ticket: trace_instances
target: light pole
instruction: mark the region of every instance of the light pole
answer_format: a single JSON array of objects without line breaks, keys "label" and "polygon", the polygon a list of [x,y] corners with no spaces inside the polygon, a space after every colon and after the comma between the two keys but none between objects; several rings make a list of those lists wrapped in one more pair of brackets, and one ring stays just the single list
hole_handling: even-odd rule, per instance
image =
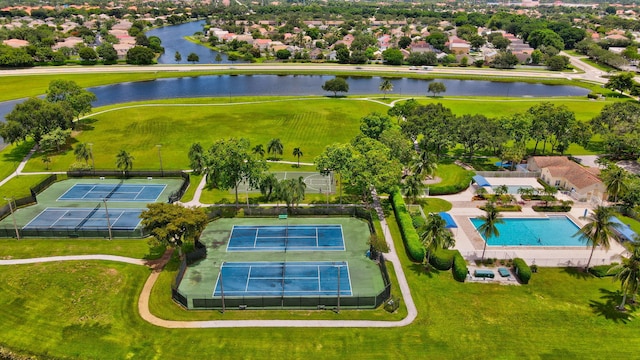
[{"label": "light pole", "polygon": [[109,240],[112,240],[112,232],[110,219],[107,205],[106,198],[103,198],[103,202],[105,207],[106,216],[107,224],[108,228]]},{"label": "light pole", "polygon": [[337,265],[334,267],[336,267],[338,271],[337,278],[337,307],[336,312],[339,313],[340,311],[340,279],[341,265]]},{"label": "light pole", "polygon": [[223,270],[224,262],[223,262],[220,267],[220,283],[221,295],[222,309],[222,313],[224,313],[226,309],[225,308],[224,292],[223,283]]},{"label": "light pole", "polygon": [[90,148],[90,155],[92,162],[92,168],[95,172],[95,162],[93,154],[93,143],[88,143],[88,144]]},{"label": "light pole", "polygon": [[160,166],[160,171],[163,176],[163,169],[161,153],[161,149],[162,145],[160,144],[156,145],[156,146],[158,149],[159,162]]},{"label": "light pole", "polygon": [[10,210],[14,227],[16,235],[17,240],[20,240],[20,236],[17,225],[13,208],[12,203],[15,200],[12,198],[3,198],[9,202]]}]

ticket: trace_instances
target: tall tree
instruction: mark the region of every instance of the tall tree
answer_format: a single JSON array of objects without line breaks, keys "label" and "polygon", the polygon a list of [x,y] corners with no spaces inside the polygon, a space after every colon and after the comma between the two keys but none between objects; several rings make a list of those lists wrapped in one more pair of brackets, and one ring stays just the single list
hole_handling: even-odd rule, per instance
[{"label": "tall tree", "polygon": [[485,215],[479,217],[483,222],[478,229],[479,233],[485,238],[481,260],[481,263],[484,262],[484,258],[486,250],[487,244],[491,237],[500,237],[499,231],[496,225],[504,222],[500,217],[499,212],[493,204],[487,204],[485,208]]},{"label": "tall tree", "polygon": [[259,184],[259,188],[261,192],[265,197],[265,201],[270,201],[273,195],[278,192],[277,189],[279,182],[274,173],[266,173],[260,180]]},{"label": "tall tree", "polygon": [[60,102],[66,102],[72,110],[74,115],[78,120],[81,116],[90,112],[92,108],[92,102],[96,101],[96,97],[95,94],[82,88],[73,81],[61,80],[54,80],[50,82],[47,92],[46,100],[53,103]]},{"label": "tall tree", "polygon": [[123,172],[123,176],[125,176],[126,172],[127,171],[132,169],[134,157],[130,155],[127,151],[121,149],[117,155],[116,156],[116,167],[122,171]]},{"label": "tall tree", "polygon": [[426,177],[431,177],[434,173],[437,168],[437,162],[434,156],[427,151],[423,150],[416,155],[413,160],[413,164],[411,169],[413,173],[417,175],[423,179]]},{"label": "tall tree", "polygon": [[623,195],[629,190],[629,186],[630,178],[629,173],[624,169],[620,167],[615,164],[610,164],[606,169],[602,171],[601,177],[606,187],[608,195],[613,198],[613,202],[617,203],[619,195]]},{"label": "tall tree", "polygon": [[419,196],[423,195],[423,190],[425,185],[422,177],[418,174],[411,174],[405,178],[402,187],[404,191],[405,196],[410,199],[411,203],[415,204]]},{"label": "tall tree", "polygon": [[298,162],[297,166],[299,169],[300,165],[300,157],[303,156],[303,153],[299,147],[295,147],[293,150],[293,151],[292,155],[297,157],[297,162]]},{"label": "tall tree", "polygon": [[437,94],[446,92],[446,87],[444,83],[440,82],[431,82],[428,86],[428,92],[432,92],[434,97],[438,95]]},{"label": "tall tree", "polygon": [[620,281],[623,293],[623,297],[621,303],[618,308],[621,310],[625,310],[626,299],[628,294],[633,294],[633,302],[635,302],[636,296],[640,288],[640,243],[634,242],[629,242],[624,245],[629,253],[629,257],[622,256],[621,263],[611,268],[608,272],[615,274],[614,279]]},{"label": "tall tree", "polygon": [[173,247],[178,249],[180,257],[182,257],[184,244],[192,242],[199,237],[207,224],[208,218],[203,208],[192,208],[184,207],[178,204],[160,203],[152,203],[147,205],[147,209],[140,214],[141,222],[142,226],[153,235],[155,242],[153,245],[160,244]]},{"label": "tall tree", "polygon": [[272,154],[274,159],[276,160],[278,159],[278,155],[282,155],[283,153],[283,145],[280,139],[278,138],[274,138],[269,141],[269,142],[267,146],[267,150],[268,154]]},{"label": "tall tree", "polygon": [[455,245],[455,240],[451,232],[446,227],[446,223],[440,215],[435,213],[428,214],[426,223],[421,232],[420,238],[425,249],[425,256],[424,263],[428,263],[432,254],[439,249],[447,249]]},{"label": "tall tree", "polygon": [[207,162],[205,153],[203,147],[198,143],[193,143],[190,148],[188,153],[188,157],[190,162],[190,166],[196,175],[203,173],[206,169],[206,164]]},{"label": "tall tree", "polygon": [[337,183],[338,181],[340,205],[342,202],[342,177],[349,175],[353,168],[355,149],[349,144],[336,144],[328,145],[320,155],[314,159],[318,171],[323,174],[329,174],[335,171],[338,175]]},{"label": "tall tree", "polygon": [[73,116],[73,111],[67,103],[61,102],[52,103],[38,98],[31,98],[21,103],[16,105],[12,111],[6,115],[7,122],[0,124],[0,135],[8,142],[13,143],[24,140],[28,137],[32,137],[39,144],[43,135],[48,133],[57,128],[66,129],[71,127]]},{"label": "tall tree", "polygon": [[265,154],[265,152],[264,148],[262,144],[257,144],[259,145],[254,146],[251,150],[253,154],[260,156],[260,158],[263,158]]},{"label": "tall tree", "polygon": [[252,188],[258,188],[260,180],[267,167],[266,162],[262,159],[258,159],[250,154],[250,143],[247,139],[241,138],[232,138],[228,139],[220,139],[213,144],[208,153],[207,160],[207,183],[214,185],[219,189],[225,190],[233,188],[235,192],[236,206],[239,206],[238,191],[239,185],[243,182],[247,182]]},{"label": "tall tree", "polygon": [[187,62],[188,61],[194,64],[200,61],[199,56],[195,53],[190,53],[187,58]]},{"label": "tall tree", "polygon": [[388,79],[384,79],[380,84],[378,89],[384,93],[384,99],[386,99],[386,97],[387,93],[393,91],[393,84]]},{"label": "tall tree", "polygon": [[361,118],[360,123],[360,131],[366,136],[373,139],[378,140],[381,134],[386,130],[390,129],[393,125],[391,120],[388,116],[382,115],[378,113],[371,113]]},{"label": "tall tree", "polygon": [[579,236],[591,249],[590,255],[587,263],[585,267],[585,272],[587,272],[595,249],[599,246],[607,250],[610,248],[610,240],[616,238],[615,228],[616,230],[620,225],[611,220],[614,215],[614,209],[602,206],[599,206],[586,218],[587,224],[577,231],[574,236]]},{"label": "tall tree", "polygon": [[92,155],[90,148],[87,143],[78,143],[74,149],[74,155],[77,161],[84,161],[86,165],[87,163],[88,165],[88,160],[91,159]]},{"label": "tall tree", "polygon": [[336,77],[333,79],[327,80],[322,86],[322,90],[334,93],[334,97],[337,97],[337,92],[345,92],[345,93],[349,91],[349,85],[345,79],[341,77]]}]

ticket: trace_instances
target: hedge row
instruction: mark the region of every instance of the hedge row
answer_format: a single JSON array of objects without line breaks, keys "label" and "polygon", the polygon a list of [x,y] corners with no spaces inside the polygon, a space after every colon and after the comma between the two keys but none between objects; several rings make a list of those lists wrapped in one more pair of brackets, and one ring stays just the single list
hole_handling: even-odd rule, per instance
[{"label": "hedge row", "polygon": [[463,282],[466,280],[468,273],[468,269],[467,264],[465,260],[462,256],[459,251],[456,250],[454,255],[453,262],[453,267],[452,272],[453,276],[456,281]]},{"label": "hedge row", "polygon": [[413,221],[407,209],[400,191],[394,191],[391,196],[393,209],[403,237],[407,251],[411,258],[415,261],[423,262],[425,255],[425,249],[421,242],[418,234],[416,230],[413,226]]},{"label": "hedge row", "polygon": [[532,275],[532,272],[530,268],[522,258],[516,258],[513,260],[513,264],[516,276],[517,276],[522,284],[528,284],[529,281]]},{"label": "hedge row", "polygon": [[454,257],[456,253],[460,253],[457,250],[439,249],[432,253],[429,260],[430,265],[431,265],[438,270],[445,271],[451,269],[453,265],[454,261]]}]

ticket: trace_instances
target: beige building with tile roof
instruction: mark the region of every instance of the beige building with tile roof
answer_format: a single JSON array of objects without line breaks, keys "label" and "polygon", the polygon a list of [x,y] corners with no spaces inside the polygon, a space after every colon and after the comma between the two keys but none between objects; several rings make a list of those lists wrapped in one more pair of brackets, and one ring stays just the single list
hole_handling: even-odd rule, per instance
[{"label": "beige building with tile roof", "polygon": [[542,180],[551,185],[568,191],[570,196],[579,201],[587,201],[600,202],[607,199],[606,187],[599,177],[599,168],[584,167],[570,160],[564,156],[535,156],[528,159],[527,168],[530,171],[540,171]]}]

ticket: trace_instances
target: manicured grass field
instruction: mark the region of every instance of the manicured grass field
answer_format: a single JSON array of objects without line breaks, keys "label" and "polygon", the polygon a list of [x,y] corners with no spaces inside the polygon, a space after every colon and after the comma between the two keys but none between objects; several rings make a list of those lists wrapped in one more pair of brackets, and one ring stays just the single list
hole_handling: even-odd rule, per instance
[{"label": "manicured grass field", "polygon": [[[58,357],[107,359],[120,358],[161,358],[165,359],[208,358],[232,359],[245,358],[299,358],[312,356],[320,359],[351,358],[423,358],[425,354],[437,359],[523,359],[594,359],[611,357],[634,358],[640,345],[640,325],[634,318],[638,312],[619,313],[613,309],[619,299],[618,284],[606,279],[587,277],[570,269],[541,268],[528,286],[507,286],[488,284],[462,284],[454,281],[449,272],[426,275],[422,266],[410,263],[403,251],[399,252],[419,313],[418,320],[406,327],[386,329],[215,329],[170,330],[154,327],[142,321],[137,314],[137,295],[150,271],[142,267],[105,262],[78,262],[0,267],[0,313],[4,325],[0,330],[3,345],[15,350]],[[254,313],[234,311],[223,314],[200,312],[187,316],[195,318],[232,318],[249,316]],[[344,311],[338,314],[323,311],[318,315],[311,311],[312,317],[343,319],[360,318],[359,312]],[[153,312],[182,317],[181,311],[166,303],[152,303]],[[391,216],[390,223],[397,249],[403,249],[397,226]],[[154,296],[170,297],[168,287],[156,287]],[[170,285],[171,273],[161,275],[161,284]],[[295,313],[294,317],[305,318],[304,313]]]},{"label": "manicured grass field", "polygon": [[426,198],[428,199],[422,198],[424,199],[418,199],[418,203],[422,208],[425,214],[438,212],[447,211],[451,210],[452,204],[446,200],[435,198]]},{"label": "manicured grass field", "polygon": [[[92,142],[96,168],[115,168],[115,155],[120,149],[124,149],[134,156],[134,169],[160,169],[156,144],[162,144],[162,160],[165,169],[182,169],[188,167],[187,150],[193,142],[201,142],[206,150],[215,139],[223,137],[248,137],[253,145],[260,144],[266,145],[271,138],[280,138],[284,146],[283,160],[297,161],[291,153],[294,147],[300,147],[304,154],[302,162],[311,162],[329,144],[336,142],[347,142],[358,133],[360,117],[372,112],[386,113],[389,108],[374,102],[351,99],[331,99],[318,97],[304,100],[264,98],[264,102],[231,105],[223,103],[221,99],[184,99],[154,102],[168,104],[163,106],[146,104],[142,106],[119,105],[120,109],[92,116],[83,122],[85,130],[75,137],[74,142]],[[513,100],[477,98],[446,98],[430,99],[420,98],[421,103],[440,102],[449,107],[457,114],[480,113],[493,117],[507,116],[519,112],[523,112],[543,99],[521,99]],[[580,99],[547,99],[558,105],[564,104],[575,113],[579,120],[586,121],[595,116],[610,101],[591,101]],[[60,155],[52,156],[52,170],[66,170],[75,160],[69,148]],[[44,171],[45,167],[38,154],[27,164],[26,171]],[[573,144],[569,151],[574,154],[592,153]],[[195,104],[199,106],[178,106],[176,102]],[[129,141],[132,134],[136,136],[136,143]],[[291,165],[281,164],[276,167],[286,167]]]},{"label": "manicured grass field", "polygon": [[146,239],[107,240],[87,239],[30,239],[17,240],[13,239],[0,239],[0,259],[7,259],[72,255],[99,254],[115,255],[143,259],[141,258],[152,259],[158,258],[164,251],[163,247],[150,249]]},{"label": "manicured grass field", "polygon": [[[183,107],[179,106],[129,108],[97,115],[84,127],[93,129],[84,131],[75,138],[79,142],[92,142],[96,168],[115,168],[115,156],[120,149],[125,149],[135,157],[133,169],[160,169],[156,144],[162,144],[162,161],[165,169],[182,169],[188,167],[187,152],[192,143],[199,142],[207,150],[216,139],[231,137],[247,137],[254,146],[261,143],[265,147],[272,138],[280,138],[284,146],[283,159],[293,161],[297,159],[291,154],[294,147],[300,147],[304,154],[304,159],[312,159],[321,153],[326,145],[336,142],[348,142],[358,131],[360,118],[371,112],[386,112],[387,108],[374,102],[352,101],[319,98],[315,100],[266,102],[257,104]],[[75,160],[71,149],[61,156],[53,156],[52,168],[65,171]],[[45,169],[43,164],[37,156],[27,164],[27,171],[40,171]],[[135,135],[136,142],[129,141]]]},{"label": "manicured grass field", "polygon": [[455,185],[460,185],[464,189],[470,182],[469,171],[465,170],[459,166],[454,164],[446,164],[440,163],[436,169],[434,176],[442,179],[442,181],[436,184],[429,185],[429,191],[434,193],[442,189],[449,188]]}]

